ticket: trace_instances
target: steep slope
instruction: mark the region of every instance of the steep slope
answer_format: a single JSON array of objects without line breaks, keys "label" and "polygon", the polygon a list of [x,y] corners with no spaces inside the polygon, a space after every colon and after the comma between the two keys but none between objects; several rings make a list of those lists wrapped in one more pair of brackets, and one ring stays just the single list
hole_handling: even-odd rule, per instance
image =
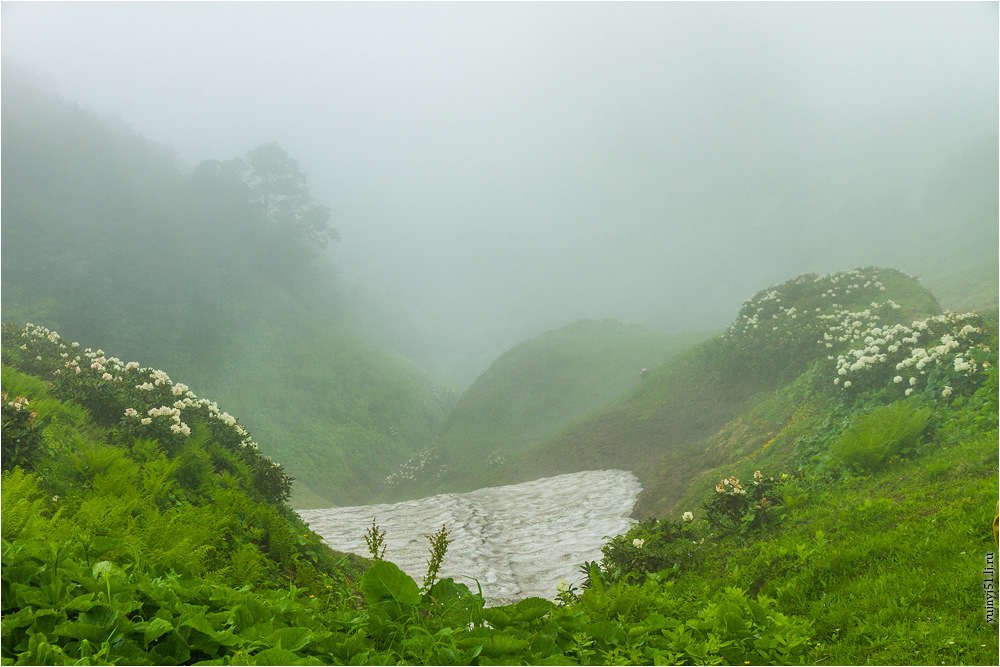
[{"label": "steep slope", "polygon": [[950,310],[980,310],[997,307],[1000,303],[1000,263],[995,259],[987,262],[972,265],[956,272],[950,272],[927,280],[926,285],[935,295],[943,307]]},{"label": "steep slope", "polygon": [[285,463],[298,482],[292,502],[307,506],[372,502],[384,491],[383,478],[414,453],[427,447],[448,404],[428,376],[394,353],[376,348],[357,337],[341,316],[335,280],[312,259],[315,249],[260,225],[245,187],[236,179],[225,177],[224,163],[207,162],[189,175],[177,168],[167,149],[156,146],[115,119],[99,118],[81,108],[41,92],[4,71],[2,101],[3,320],[44,325],[91,346],[106,346],[126,358],[141,359],[218,397],[225,408],[241,413],[256,432],[264,451]]},{"label": "steep slope", "polygon": [[671,336],[654,333],[638,325],[626,325],[614,320],[583,320],[520,343],[497,358],[457,401],[437,439],[436,446],[420,475],[404,469],[392,479],[400,496],[417,496],[440,491],[468,491],[485,485],[483,479],[500,463],[535,447],[572,422],[594,411],[646,379],[647,371],[708,335],[701,333]]},{"label": "steep slope", "polygon": [[600,563],[589,566],[591,584],[579,604],[588,613],[626,608],[639,620],[670,607],[653,599],[637,603],[636,581],[646,593],[666,589],[670,599],[701,598],[710,590],[740,590],[786,614],[809,620],[808,664],[978,664],[992,661],[997,651],[994,518],[997,505],[997,310],[978,313],[945,313],[905,325],[888,325],[871,317],[829,322],[830,353],[784,388],[769,394],[702,443],[727,463],[692,478],[677,502],[654,509],[659,519],[646,519],[607,543]]},{"label": "steep slope", "polygon": [[645,488],[635,511],[641,516],[671,507],[697,473],[724,463],[732,451],[707,446],[707,439],[773,392],[785,386],[843,342],[824,340],[832,323],[847,322],[847,332],[873,317],[884,324],[907,322],[940,312],[936,299],[913,278],[894,270],[870,268],[823,276],[805,275],[762,291],[745,302],[737,320],[725,334],[686,351],[654,370],[638,387],[591,418],[575,423],[536,449],[498,469],[491,481],[504,483],[587,469],[620,468],[635,472]]}]

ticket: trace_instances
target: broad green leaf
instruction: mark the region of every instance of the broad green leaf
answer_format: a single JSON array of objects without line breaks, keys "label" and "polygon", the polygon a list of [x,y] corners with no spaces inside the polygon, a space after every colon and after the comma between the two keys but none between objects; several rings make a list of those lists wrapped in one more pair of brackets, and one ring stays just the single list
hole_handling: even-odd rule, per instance
[{"label": "broad green leaf", "polygon": [[109,576],[120,572],[120,569],[113,563],[109,561],[101,561],[94,564],[92,571],[95,578],[99,577],[103,575]]},{"label": "broad green leaf", "polygon": [[152,641],[173,629],[172,624],[160,618],[155,617],[149,621],[138,623],[134,626],[136,631],[143,631],[146,642]]},{"label": "broad green leaf", "polygon": [[421,599],[419,588],[413,579],[400,570],[395,564],[387,561],[378,561],[362,577],[360,586],[366,600],[370,605],[387,600],[391,600],[404,605],[418,605]]},{"label": "broad green leaf", "polygon": [[517,657],[527,649],[530,645],[529,641],[503,633],[495,633],[483,643],[481,657],[497,658],[503,656],[512,656]]},{"label": "broad green leaf", "polygon": [[259,652],[251,657],[253,664],[262,665],[289,665],[298,664],[303,658],[292,651],[282,648],[272,647]]},{"label": "broad green leaf", "polygon": [[509,626],[511,623],[510,615],[505,610],[509,607],[494,607],[482,610],[482,617],[492,628],[502,629]]},{"label": "broad green leaf", "polygon": [[276,630],[264,640],[266,644],[291,651],[297,651],[309,644],[313,636],[312,629],[301,627],[287,627]]},{"label": "broad green leaf", "polygon": [[107,640],[113,631],[112,629],[106,626],[80,622],[69,622],[61,624],[55,628],[54,633],[56,636],[68,637],[76,639],[85,639],[94,643],[99,644]]},{"label": "broad green leaf", "polygon": [[445,604],[456,600],[470,597],[473,595],[468,587],[463,584],[456,583],[452,578],[446,578],[440,580],[435,583],[424,597],[431,598],[438,603]]},{"label": "broad green leaf", "polygon": [[85,611],[94,606],[94,593],[87,593],[76,597],[71,600],[65,605],[64,609],[70,611]]},{"label": "broad green leaf", "polygon": [[211,636],[215,635],[216,631],[204,616],[199,614],[192,614],[185,617],[178,625],[178,627],[184,626],[188,626],[205,634]]},{"label": "broad green leaf", "polygon": [[625,632],[621,623],[613,621],[602,621],[588,625],[586,631],[590,636],[594,638],[609,644],[617,644],[622,642],[625,638]]},{"label": "broad green leaf", "polygon": [[528,622],[539,619],[555,608],[554,602],[537,597],[529,597],[513,605],[507,607],[513,622]]}]

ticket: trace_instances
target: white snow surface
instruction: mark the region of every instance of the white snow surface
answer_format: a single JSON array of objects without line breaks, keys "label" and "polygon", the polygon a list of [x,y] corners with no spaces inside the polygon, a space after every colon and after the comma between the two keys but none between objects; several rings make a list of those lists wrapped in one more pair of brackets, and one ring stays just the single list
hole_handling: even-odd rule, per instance
[{"label": "white snow surface", "polygon": [[451,577],[475,591],[477,579],[489,606],[507,604],[532,596],[554,599],[560,581],[578,585],[584,578],[579,569],[584,561],[600,561],[604,538],[626,532],[633,521],[630,516],[641,487],[634,473],[618,470],[576,472],[514,485],[484,488],[469,493],[440,495],[392,504],[300,510],[299,514],[331,548],[368,557],[369,551],[364,538],[374,519],[385,534],[385,559],[394,563],[421,584],[430,554],[428,537],[445,525],[452,539],[438,577]]}]

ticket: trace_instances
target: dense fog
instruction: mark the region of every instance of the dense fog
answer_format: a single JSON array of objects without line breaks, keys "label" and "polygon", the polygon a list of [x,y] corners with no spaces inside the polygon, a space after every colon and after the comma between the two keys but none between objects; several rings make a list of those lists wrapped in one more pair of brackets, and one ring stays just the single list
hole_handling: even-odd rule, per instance
[{"label": "dense fog", "polygon": [[7,3],[2,6],[2,54],[5,65],[16,65],[53,91],[98,113],[116,114],[143,135],[172,148],[185,170],[207,159],[228,160],[266,142],[279,142],[307,176],[314,200],[331,208],[330,223],[341,235],[325,254],[340,274],[337,287],[349,293],[358,325],[452,383],[466,384],[502,350],[531,335],[586,317],[614,318],[672,332],[722,328],[754,291],[802,272],[822,273],[873,264],[895,267],[929,278],[997,257],[998,16],[995,3]]}]

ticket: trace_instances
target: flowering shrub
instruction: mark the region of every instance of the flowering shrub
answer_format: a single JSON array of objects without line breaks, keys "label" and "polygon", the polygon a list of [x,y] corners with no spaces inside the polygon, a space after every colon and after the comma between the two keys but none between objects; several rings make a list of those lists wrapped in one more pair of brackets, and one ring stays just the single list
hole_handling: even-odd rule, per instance
[{"label": "flowering shrub", "polygon": [[870,321],[866,327],[859,321],[845,322],[832,330],[838,341],[847,341],[854,346],[845,353],[827,359],[835,362],[834,384],[850,395],[873,389],[890,388],[905,397],[920,391],[933,398],[949,398],[954,394],[965,395],[973,393],[984,381],[990,367],[996,364],[996,352],[986,345],[988,338],[984,319],[978,313],[946,313],[915,322],[908,326],[900,324],[884,328]]},{"label": "flowering shrub", "polygon": [[[689,539],[687,526],[691,522],[686,518],[681,522],[653,519],[634,524],[626,534],[611,538],[602,550],[603,556],[599,566],[604,578],[610,582],[632,579],[642,582],[648,575],[672,569],[678,569],[693,563],[704,540],[699,542]],[[589,577],[592,564],[587,564],[582,571]]]},{"label": "flowering shrub", "polygon": [[744,533],[761,528],[771,522],[776,515],[772,511],[781,503],[776,489],[780,482],[773,477],[765,478],[759,470],[754,472],[752,485],[745,486],[734,476],[722,480],[716,485],[714,497],[703,505],[709,523],[726,532],[737,532]]},{"label": "flowering shrub", "polygon": [[2,466],[5,471],[18,466],[29,470],[37,456],[40,443],[40,429],[36,429],[36,413],[29,409],[29,400],[24,397],[16,397],[8,401],[7,392],[0,395],[0,413],[2,413],[2,424],[0,424],[0,441],[2,441]]},{"label": "flowering shrub", "polygon": [[931,408],[917,410],[910,401],[903,400],[886,406],[880,406],[863,416],[851,427],[844,432],[840,440],[831,447],[834,454],[850,467],[860,472],[870,472],[880,469],[891,457],[910,453],[915,446],[918,438],[927,426],[931,413]]},{"label": "flowering shrub", "polygon": [[[728,362],[737,372],[790,377],[804,370],[807,363],[833,348],[841,348],[852,339],[843,335],[837,336],[836,327],[877,323],[890,324],[906,313],[901,306],[885,296],[887,283],[902,290],[915,286],[915,278],[899,271],[871,267],[820,276],[805,274],[783,284],[762,291],[744,302],[737,318],[721,338]],[[930,294],[921,290],[922,297],[913,298],[915,310],[935,314],[939,309]]]},{"label": "flowering shrub", "polygon": [[498,467],[504,464],[505,460],[504,454],[501,450],[497,449],[492,451],[489,455],[487,459],[487,464],[489,468],[493,468]]},{"label": "flowering shrub", "polygon": [[407,481],[411,481],[415,480],[416,476],[430,470],[431,466],[438,461],[440,457],[437,449],[426,449],[414,455],[404,463],[400,465],[399,469],[389,475],[385,479],[385,484],[391,488],[395,487]]},{"label": "flowering shrub", "polygon": [[108,427],[116,427],[133,437],[155,438],[170,451],[177,451],[192,434],[191,424],[203,424],[213,441],[236,453],[254,473],[256,489],[263,497],[276,502],[288,500],[292,479],[286,475],[280,465],[259,453],[257,445],[236,418],[221,410],[215,402],[196,396],[186,384],[173,382],[165,372],[106,356],[103,350],[81,349],[78,343],[64,344],[57,333],[30,323],[22,328],[12,325],[3,325],[2,362],[51,382],[53,395],[72,398],[88,409],[96,422]]}]

